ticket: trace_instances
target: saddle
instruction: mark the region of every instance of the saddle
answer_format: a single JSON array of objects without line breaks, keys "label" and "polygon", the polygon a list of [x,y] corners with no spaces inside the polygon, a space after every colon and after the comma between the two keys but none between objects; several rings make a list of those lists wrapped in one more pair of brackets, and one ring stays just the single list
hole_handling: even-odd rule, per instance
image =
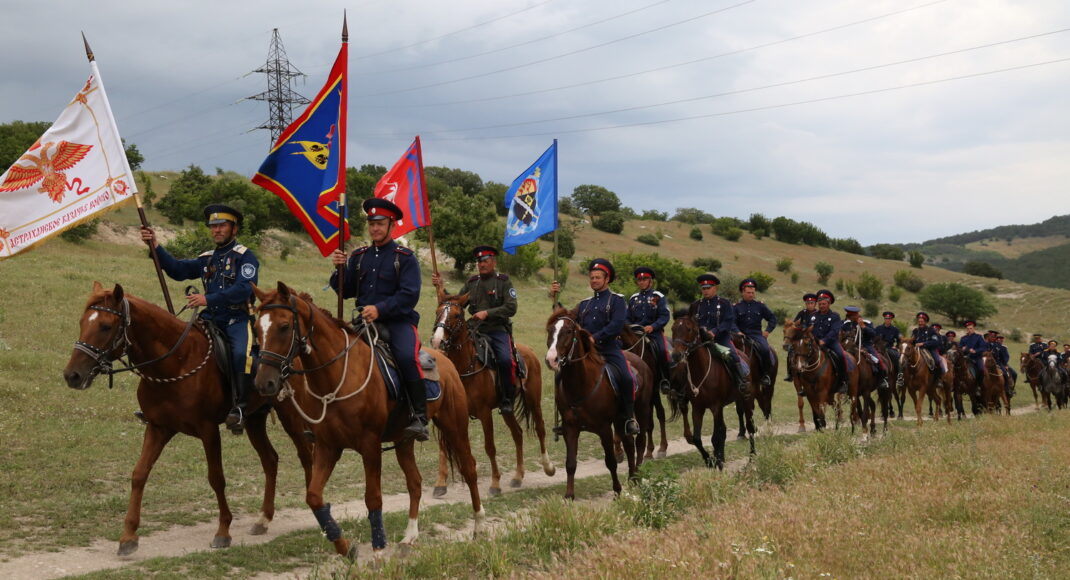
[{"label": "saddle", "polygon": [[[619,395],[620,391],[620,386],[623,378],[620,374],[620,370],[614,365],[608,363],[604,365],[604,373],[608,378],[614,393]],[[628,371],[631,375],[633,388],[633,397],[638,393],[639,385],[639,381],[637,371],[630,363],[627,363]]]},{"label": "saddle", "polygon": [[[211,321],[203,318],[198,320],[209,339],[216,345],[213,350],[213,357],[218,367],[223,378],[223,384],[221,385],[225,390],[230,389],[233,393],[234,372],[232,368],[232,362],[230,354],[230,344],[227,335],[216,325]],[[257,358],[254,358],[254,375]]]},{"label": "saddle", "polygon": [[932,355],[931,351],[926,348],[919,349],[922,360],[924,361],[928,369],[932,372],[935,368],[936,362]]},{"label": "saddle", "polygon": [[[482,365],[495,368],[497,360],[489,337],[479,333],[474,333],[474,340],[476,356]],[[514,341],[512,351],[513,362],[516,366],[517,377],[518,381],[527,378],[526,365],[522,356],[520,356]]]},{"label": "saddle", "polygon": [[[398,400],[402,389],[401,380],[396,361],[390,348],[388,329],[384,326],[373,322],[378,332],[378,337],[374,344],[370,344],[377,366],[384,379],[389,397],[393,400]],[[419,352],[418,361],[423,372],[426,392],[426,398],[428,402],[438,400],[442,394],[441,381],[435,358],[422,347]],[[367,335],[362,332],[359,336],[367,343]]]}]

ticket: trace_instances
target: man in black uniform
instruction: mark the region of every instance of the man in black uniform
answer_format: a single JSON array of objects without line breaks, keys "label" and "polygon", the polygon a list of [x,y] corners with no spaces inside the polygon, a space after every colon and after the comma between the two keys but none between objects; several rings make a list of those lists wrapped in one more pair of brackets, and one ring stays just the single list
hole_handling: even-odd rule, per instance
[{"label": "man in black uniform", "polygon": [[814,317],[812,328],[812,334],[831,356],[837,375],[837,393],[848,393],[848,372],[854,368],[848,366],[850,360],[846,355],[839,341],[839,335],[842,328],[842,322],[838,314],[830,309],[830,305],[835,301],[834,295],[827,288],[817,292],[818,304],[818,310]]},{"label": "man in black uniform", "polygon": [[638,267],[632,272],[639,291],[628,299],[627,324],[642,326],[645,334],[649,337],[657,367],[652,369],[659,378],[658,383],[662,392],[668,394],[670,388],[669,379],[669,350],[664,333],[664,328],[671,319],[665,295],[652,287],[657,275],[652,268]]},{"label": "man in black uniform", "polygon": [[[756,288],[757,282],[752,278],[746,278],[740,282],[739,287],[742,296],[742,300],[734,305],[736,322],[741,334],[748,336],[758,347],[758,359],[761,370],[761,383],[766,386],[772,384],[770,375],[775,365],[774,355],[767,341],[768,334],[773,331],[777,325],[776,317],[764,303],[756,300]],[[762,328],[763,320],[767,324]]]},{"label": "man in black uniform", "polygon": [[1029,355],[1035,358],[1037,357],[1046,350],[1046,346],[1042,338],[1042,334],[1033,334],[1033,343],[1030,344],[1028,351]]},{"label": "man in black uniform", "polygon": [[[517,313],[517,293],[508,275],[496,272],[497,249],[489,246],[477,246],[472,252],[477,261],[478,274],[469,278],[459,294],[468,296],[467,308],[471,316],[468,322],[473,331],[487,336],[490,340],[496,361],[498,382],[500,392],[499,407],[502,414],[512,414],[516,391],[517,369],[515,362],[511,318]],[[432,275],[432,284],[448,294],[438,273]],[[439,322],[436,326],[435,333],[442,332]]]},{"label": "man in black uniform", "polygon": [[[817,299],[816,294],[810,293],[806,293],[803,297],[805,309],[799,311],[793,319],[796,325],[804,328],[812,325],[814,314],[816,313]],[[784,381],[789,382],[793,381],[791,364],[786,364],[786,371]],[[790,361],[793,355],[793,348],[789,345],[787,351],[787,359]],[[805,394],[800,391],[797,395],[801,397]]]},{"label": "man in black uniform", "polygon": [[878,388],[885,389],[889,388],[887,377],[888,370],[885,366],[883,361],[878,355],[874,342],[877,335],[875,331],[866,321],[861,319],[859,306],[846,306],[845,310],[847,319],[842,326],[842,331],[849,335],[857,333],[857,342],[860,348],[859,363],[863,357],[868,357],[874,370],[875,377],[878,382]]}]

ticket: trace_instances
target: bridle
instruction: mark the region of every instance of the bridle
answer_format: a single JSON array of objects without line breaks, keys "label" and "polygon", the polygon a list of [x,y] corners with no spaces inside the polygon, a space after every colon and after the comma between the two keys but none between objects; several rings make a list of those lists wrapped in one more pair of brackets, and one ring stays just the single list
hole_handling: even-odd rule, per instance
[{"label": "bridle", "polygon": [[[704,339],[702,337],[701,329],[697,328],[697,324],[692,320],[691,322],[696,325],[695,338],[689,341],[676,337],[675,326],[674,326],[672,343],[673,347],[680,346],[684,348],[684,353],[679,361],[674,361],[670,363],[670,368],[674,368],[678,365],[682,364],[690,387],[693,395],[697,395],[699,391],[699,387],[704,384],[710,373],[712,372],[714,356],[711,347],[712,341]],[[709,351],[710,358],[705,372],[697,384],[693,379],[690,370],[690,359],[692,354],[699,349],[704,347]],[[683,324],[682,320],[677,324]]]},{"label": "bridle", "polygon": [[459,352],[464,345],[469,343],[473,344],[473,354],[470,360],[468,368],[460,374],[461,378],[472,376],[488,369],[488,362],[484,361],[480,368],[475,368],[477,357],[474,353],[475,349],[475,340],[471,332],[467,333],[465,340],[455,342],[450,339],[466,324],[463,315],[463,307],[460,303],[452,301],[440,302],[439,307],[445,307],[445,312],[449,313],[450,309],[456,307],[462,312],[462,316],[455,317],[447,315],[446,318],[456,318],[455,322],[448,324],[439,320],[434,324],[434,329],[443,328],[444,336],[440,344],[439,350],[446,352],[455,350]]},{"label": "bridle", "polygon": [[577,346],[579,333],[575,329],[581,328],[575,320],[567,316],[561,316],[556,319],[558,321],[564,321],[571,324],[574,328],[568,351],[558,357],[557,362],[558,368],[562,370],[570,363],[579,362],[589,357],[591,350],[589,350],[581,356],[577,358],[572,358]]},{"label": "bridle", "polygon": [[[589,357],[594,348],[590,347],[587,352],[577,358],[572,358],[578,342],[579,333],[577,329],[582,328],[575,320],[567,316],[560,316],[555,320],[569,323],[573,326],[571,343],[567,352],[558,357],[557,361],[558,369],[555,375],[555,384],[562,386],[562,375],[565,368],[569,363],[581,362]],[[571,409],[578,409],[585,402],[592,397],[604,381],[609,372],[608,363],[603,363],[603,367],[598,375],[598,379],[586,394],[578,400],[569,402],[567,394],[561,398]]]},{"label": "bridle", "polygon": [[[803,373],[808,373],[816,371],[820,368],[824,361],[824,353],[815,338],[811,335],[801,332],[799,336],[793,339],[792,351],[794,358],[800,358],[804,360],[806,364],[800,364],[798,368],[798,372]],[[800,352],[804,344],[808,347],[805,356]]]}]

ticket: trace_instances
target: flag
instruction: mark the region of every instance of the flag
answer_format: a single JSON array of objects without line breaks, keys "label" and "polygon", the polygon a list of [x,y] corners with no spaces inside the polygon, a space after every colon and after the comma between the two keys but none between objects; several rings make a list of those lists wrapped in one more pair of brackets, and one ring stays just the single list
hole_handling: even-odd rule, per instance
[{"label": "flag", "polygon": [[50,238],[100,213],[113,209],[134,198],[136,187],[96,63],[92,61],[89,78],[51,126],[0,178],[0,260],[8,258]]},{"label": "flag", "polygon": [[524,172],[515,179],[505,195],[504,202],[508,212],[502,250],[510,254],[515,254],[515,248],[535,241],[541,236],[558,228],[557,196],[557,141],[555,140],[539,159]]},{"label": "flag", "polygon": [[381,177],[375,187],[374,193],[375,197],[386,199],[399,207],[405,215],[392,229],[392,237],[396,239],[416,229],[430,225],[431,221],[425,186],[420,139],[418,135],[412,144],[390,170]]},{"label": "flag", "polygon": [[[346,145],[347,91],[346,75],[347,65],[347,42],[343,41],[342,46],[324,86],[299,118],[282,133],[251,181],[279,196],[304,226],[322,254],[326,256],[339,246],[338,238],[340,217],[338,210],[338,198],[345,194],[346,180],[345,149]],[[342,217],[344,239],[349,239],[349,227]]]}]

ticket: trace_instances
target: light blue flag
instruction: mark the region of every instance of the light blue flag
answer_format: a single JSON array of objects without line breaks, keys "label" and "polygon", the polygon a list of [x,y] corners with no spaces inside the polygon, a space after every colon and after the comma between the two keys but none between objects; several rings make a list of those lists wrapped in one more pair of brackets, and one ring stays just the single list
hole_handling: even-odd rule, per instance
[{"label": "light blue flag", "polygon": [[557,141],[532,165],[515,179],[505,195],[504,202],[508,212],[502,250],[510,254],[515,254],[515,248],[535,241],[541,236],[557,229],[558,225],[557,196]]}]

